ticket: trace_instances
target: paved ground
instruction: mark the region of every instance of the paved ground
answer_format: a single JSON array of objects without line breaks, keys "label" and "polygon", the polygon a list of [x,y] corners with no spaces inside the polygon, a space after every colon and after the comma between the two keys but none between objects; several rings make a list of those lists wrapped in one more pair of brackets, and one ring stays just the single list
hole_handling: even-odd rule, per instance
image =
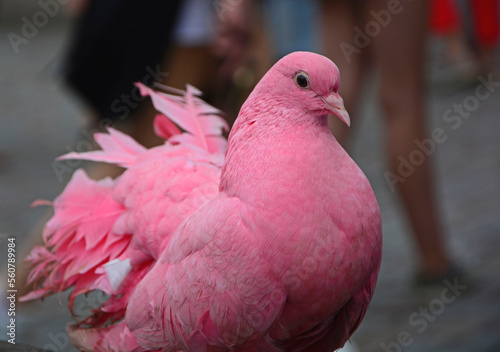
[{"label": "paved ground", "polygon": [[[411,285],[415,264],[413,245],[397,195],[391,192],[383,174],[387,169],[382,148],[384,137],[377,106],[370,91],[364,106],[364,118],[360,121],[352,151],[355,158],[372,182],[382,211],[384,228],[384,259],[375,296],[365,319],[352,339],[358,351],[428,351],[491,352],[500,350],[500,257],[498,253],[500,246],[500,90],[498,86],[485,101],[473,100],[479,80],[469,88],[445,94],[430,91],[430,129],[441,128],[448,139],[439,145],[434,155],[442,217],[456,261],[468,270],[471,280],[466,282],[448,282],[432,291],[415,291]],[[0,225],[1,250],[6,251],[6,237],[15,236],[20,246],[47,212],[44,208],[30,209],[30,203],[37,198],[53,199],[61,190],[68,178],[69,172],[59,178],[52,167],[53,159],[71,149],[77,150],[87,143],[82,123],[84,114],[77,102],[61,86],[56,74],[69,27],[67,22],[52,19],[15,52],[7,37],[10,32],[20,33],[22,12],[0,28]],[[52,297],[43,302],[17,307],[17,341],[54,351],[73,351],[65,332],[65,323],[71,319],[66,310],[63,295],[60,306],[58,297]],[[472,104],[480,101],[459,127],[445,119],[446,110],[457,104]],[[0,318],[1,326],[6,326],[7,316],[2,309]],[[37,10],[36,6],[25,10],[25,14],[32,16]],[[2,329],[0,340],[8,339]]]}]

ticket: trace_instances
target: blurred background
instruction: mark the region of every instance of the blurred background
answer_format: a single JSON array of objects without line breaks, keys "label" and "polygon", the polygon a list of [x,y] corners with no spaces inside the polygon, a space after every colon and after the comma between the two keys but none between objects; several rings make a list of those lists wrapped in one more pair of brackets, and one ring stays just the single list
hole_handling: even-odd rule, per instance
[{"label": "blurred background", "polygon": [[[34,245],[40,242],[44,222],[52,215],[48,207],[30,207],[35,199],[53,200],[62,190],[76,168],[85,167],[94,178],[119,175],[121,170],[102,165],[89,165],[81,161],[55,162],[55,157],[72,151],[83,152],[96,148],[91,136],[109,124],[126,132],[148,147],[159,143],[151,128],[154,111],[136,92],[131,82],[140,81],[152,85],[154,81],[182,88],[189,82],[204,91],[208,101],[226,112],[228,121],[233,122],[239,107],[258,80],[276,60],[290,51],[307,50],[324,53],[339,65],[343,79],[341,93],[354,120],[348,138],[332,124],[337,136],[370,180],[379,202],[383,220],[384,244],[383,262],[373,301],[349,348],[355,351],[498,351],[500,347],[500,140],[500,59],[498,48],[500,11],[498,1],[434,0],[424,8],[409,1],[275,0],[260,1],[234,0],[147,1],[140,4],[127,0],[92,1],[78,0],[4,0],[0,2],[0,246],[4,259],[9,236],[17,239],[17,287],[20,291],[27,272],[20,262]],[[17,304],[17,341],[50,351],[73,351],[64,328],[71,319],[65,293],[39,302]],[[418,234],[419,221],[424,228],[438,222],[436,252],[443,251],[443,270],[425,264],[425,245]],[[408,122],[394,114],[397,108],[420,112],[407,120],[420,119],[426,132],[419,137],[405,138],[406,127],[391,128],[394,121]],[[408,194],[429,194],[429,219],[407,204]],[[425,168],[433,183],[404,192],[404,184]],[[98,294],[76,304],[83,315],[104,298]],[[0,300],[0,320],[3,332],[7,323],[7,299]],[[388,139],[408,146],[405,153],[395,154]],[[404,72],[405,54],[416,58]],[[1,275],[0,290],[6,292],[7,279]],[[331,26],[344,22],[345,33]],[[0,267],[4,273],[6,260],[1,260]],[[417,87],[405,97],[408,87]],[[392,66],[398,79],[390,76]],[[419,32],[424,46],[420,51]],[[5,331],[0,340],[8,339]]]}]

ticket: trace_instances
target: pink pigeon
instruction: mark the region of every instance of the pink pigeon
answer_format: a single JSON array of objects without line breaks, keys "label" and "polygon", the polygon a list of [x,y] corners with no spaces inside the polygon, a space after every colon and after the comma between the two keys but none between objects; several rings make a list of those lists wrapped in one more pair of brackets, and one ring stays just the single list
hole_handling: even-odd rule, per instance
[{"label": "pink pigeon", "polygon": [[226,127],[218,111],[198,98],[199,92],[190,86],[181,96],[156,92],[142,85],[141,93],[151,96],[154,105],[162,114],[155,119],[155,132],[167,139],[164,145],[147,150],[127,136],[112,129],[95,137],[103,151],[64,156],[115,163],[127,168],[123,175],[114,180],[90,181],[82,171],[77,171],[64,192],[54,201],[55,215],[47,224],[44,234],[46,245],[33,250],[29,258],[33,268],[29,279],[37,288],[23,299],[39,298],[75,286],[70,298],[70,309],[76,295],[99,289],[111,297],[90,316],[69,328],[72,341],[81,351],[208,351],[272,352],[285,351],[330,352],[342,347],[359,326],[373,295],[381,260],[381,219],[375,196],[366,177],[335,139],[328,128],[327,117],[331,113],[349,125],[349,117],[338,93],[340,78],[337,67],[329,59],[314,53],[295,52],[278,61],[260,81],[243,106],[226,143],[221,131]]}]

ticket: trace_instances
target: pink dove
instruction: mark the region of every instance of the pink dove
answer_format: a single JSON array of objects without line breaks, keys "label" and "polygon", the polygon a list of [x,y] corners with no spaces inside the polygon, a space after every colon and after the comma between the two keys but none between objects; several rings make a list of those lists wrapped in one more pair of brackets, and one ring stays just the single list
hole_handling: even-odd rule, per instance
[{"label": "pink dove", "polygon": [[44,234],[46,246],[33,249],[28,259],[34,267],[29,279],[37,288],[23,299],[39,298],[74,286],[69,303],[71,309],[75,296],[94,290],[106,291],[111,297],[89,317],[70,327],[71,341],[83,351],[225,351],[258,352],[298,351],[331,352],[343,346],[360,324],[373,295],[381,260],[381,219],[376,199],[366,177],[335,139],[328,128],[327,117],[331,113],[349,125],[350,121],[338,91],[340,80],[338,69],[329,59],[313,53],[296,52],[278,61],[260,81],[243,106],[226,143],[221,132],[226,126],[218,111],[196,97],[200,93],[191,86],[180,96],[156,92],[140,84],[141,93],[151,96],[154,105],[162,114],[155,119],[155,132],[167,139],[166,144],[148,150],[117,130],[95,136],[103,151],[67,155],[63,158],[78,158],[115,163],[127,168],[123,175],[114,180],[92,181],[78,170],[64,192],[54,201],[55,215],[47,224]]}]

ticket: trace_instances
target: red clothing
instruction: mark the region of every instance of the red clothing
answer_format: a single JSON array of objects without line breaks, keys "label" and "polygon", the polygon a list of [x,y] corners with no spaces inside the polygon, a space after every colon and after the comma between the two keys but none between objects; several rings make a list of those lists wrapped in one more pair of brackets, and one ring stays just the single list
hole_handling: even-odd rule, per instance
[{"label": "red clothing", "polygon": [[460,29],[462,25],[459,12],[455,3],[453,0],[432,0],[431,3],[430,18],[430,22],[431,28],[436,34],[441,35],[445,35],[451,33],[456,32]]},{"label": "red clothing", "polygon": [[[474,30],[474,35],[479,46],[484,47],[488,47],[495,46],[498,42],[500,33],[498,0],[469,0],[470,15],[472,15],[472,22]],[[433,31],[439,35],[444,35],[459,31],[463,26],[463,19],[454,0],[431,0],[431,9],[430,24]]]},{"label": "red clothing", "polygon": [[499,34],[499,15],[498,0],[469,0],[474,18],[474,29],[476,37],[480,46],[492,47],[498,44]]}]

